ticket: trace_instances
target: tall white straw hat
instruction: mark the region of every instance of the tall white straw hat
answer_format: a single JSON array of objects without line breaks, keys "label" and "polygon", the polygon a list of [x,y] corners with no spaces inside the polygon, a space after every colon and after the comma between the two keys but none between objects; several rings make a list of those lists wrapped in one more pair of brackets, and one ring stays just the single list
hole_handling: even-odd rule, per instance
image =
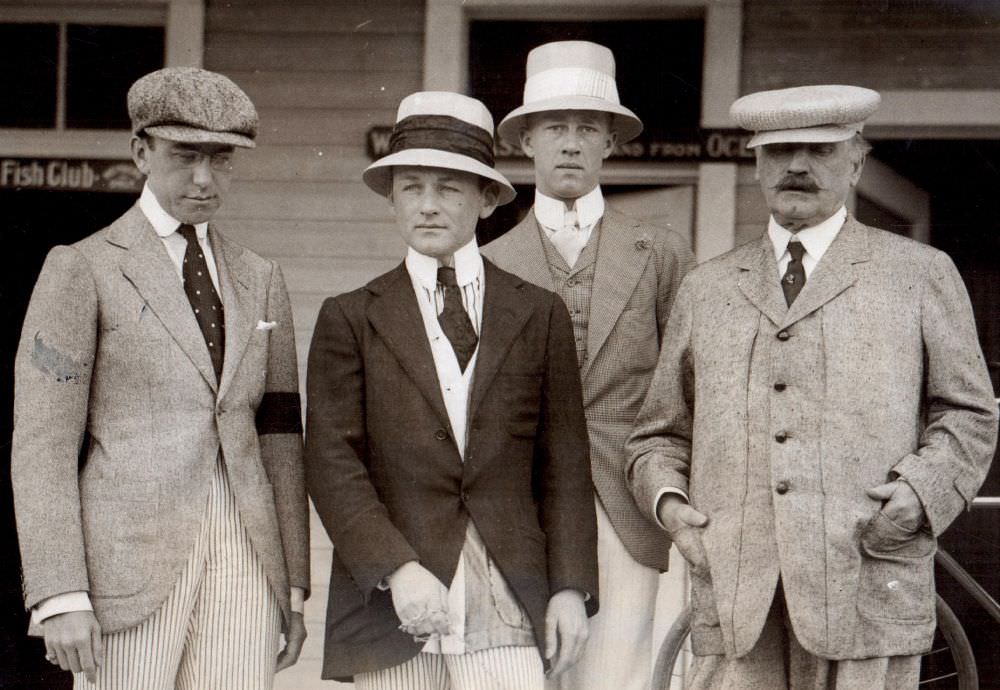
[{"label": "tall white straw hat", "polygon": [[523,104],[505,117],[498,127],[499,136],[508,143],[517,144],[527,116],[534,113],[563,110],[586,110],[611,113],[613,117],[613,129],[618,132],[618,143],[624,143],[636,137],[643,130],[642,122],[633,112],[620,104],[615,75],[615,60],[611,50],[601,45],[585,41],[561,41],[544,44],[530,51],[527,60]]},{"label": "tall white straw hat", "polygon": [[499,205],[505,204],[515,199],[516,193],[509,181],[494,169],[493,119],[486,107],[478,100],[458,93],[429,91],[412,93],[400,102],[390,142],[390,154],[372,163],[363,173],[363,181],[376,193],[388,197],[392,187],[392,167],[397,166],[413,166],[439,168],[468,172],[499,183]]},{"label": "tall white straw hat", "polygon": [[865,120],[877,110],[881,101],[880,93],[867,88],[845,85],[811,85],[752,93],[737,99],[730,108],[730,116],[740,127],[756,132],[747,144],[748,148],[777,143],[827,143],[847,140],[862,131]]}]

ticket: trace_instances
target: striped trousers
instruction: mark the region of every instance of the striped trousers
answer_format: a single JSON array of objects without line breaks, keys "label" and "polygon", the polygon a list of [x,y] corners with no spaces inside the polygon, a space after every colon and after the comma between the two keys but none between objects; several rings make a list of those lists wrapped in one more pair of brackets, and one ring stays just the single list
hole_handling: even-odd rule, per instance
[{"label": "striped trousers", "polygon": [[422,653],[402,664],[384,670],[355,674],[354,681],[356,690],[541,690],[544,686],[544,673],[541,658],[535,646],[504,646],[460,654],[444,654]]},{"label": "striped trousers", "polygon": [[203,521],[189,559],[170,595],[152,616],[135,627],[103,636],[104,656],[95,685],[88,682],[82,673],[74,675],[76,690],[272,690],[281,628],[280,608],[240,518],[238,507],[220,457],[214,474]]}]

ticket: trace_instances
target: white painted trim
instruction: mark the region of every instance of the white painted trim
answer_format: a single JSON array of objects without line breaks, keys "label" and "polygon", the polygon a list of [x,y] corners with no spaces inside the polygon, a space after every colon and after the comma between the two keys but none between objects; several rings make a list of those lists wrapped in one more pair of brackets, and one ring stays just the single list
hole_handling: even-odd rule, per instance
[{"label": "white painted trim", "polygon": [[[471,19],[654,19],[705,16],[704,65],[702,83],[702,127],[730,127],[728,107],[739,95],[742,48],[742,0],[734,0],[556,0],[427,0],[424,43],[423,89],[468,92],[468,24]],[[695,176],[691,164],[608,163],[602,173],[602,182],[606,184],[687,184],[698,182],[695,212],[695,254],[700,261],[720,253],[735,245],[736,163],[701,163]],[[534,181],[530,163],[519,162],[501,162],[498,167],[514,184],[529,184]]]},{"label": "white painted trim", "polygon": [[910,126],[963,127],[975,126],[992,127],[1000,126],[1000,90],[973,90],[967,91],[945,90],[890,90],[881,92],[882,103],[879,109],[868,119],[867,127],[890,126]]},{"label": "white painted trim", "polygon": [[911,225],[910,238],[929,244],[931,225],[931,201],[929,193],[879,160],[869,155],[865,163],[863,173],[855,191],[895,215],[907,220]]},{"label": "white painted trim", "polygon": [[[204,39],[204,0],[131,0],[133,7],[123,8],[91,0],[61,0],[59,4],[16,2],[0,0],[0,9],[5,21],[28,22],[53,22],[106,23],[124,25],[165,25],[166,66],[202,66]],[[0,156],[36,156],[129,159],[128,141],[131,132],[118,130],[60,130],[0,129]]]},{"label": "white painted trim", "polygon": [[736,212],[736,194],[738,163],[701,163],[699,167],[699,179],[697,190],[693,249],[698,263],[719,255],[733,248],[735,244]]}]

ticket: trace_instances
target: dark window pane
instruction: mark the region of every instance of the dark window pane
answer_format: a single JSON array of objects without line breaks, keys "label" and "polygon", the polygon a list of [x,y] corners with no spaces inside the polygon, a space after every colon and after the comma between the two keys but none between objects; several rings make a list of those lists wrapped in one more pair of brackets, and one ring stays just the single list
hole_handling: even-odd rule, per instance
[{"label": "dark window pane", "polygon": [[0,24],[0,52],[2,56],[0,74],[0,127],[37,128],[54,128],[56,120],[58,49],[58,26],[54,24]]},{"label": "dark window pane", "polygon": [[565,21],[471,21],[469,32],[469,87],[471,95],[483,101],[498,121],[522,102],[527,53],[533,48],[549,41],[586,40],[601,44],[611,49],[616,59],[616,79],[621,103],[637,114],[645,125],[640,140],[664,139],[674,134],[696,131],[700,125],[704,22],[700,19],[576,22]]},{"label": "dark window pane", "polygon": [[129,129],[126,101],[128,87],[140,76],[164,66],[164,29],[159,27],[88,26],[71,24],[67,28],[66,128]]}]

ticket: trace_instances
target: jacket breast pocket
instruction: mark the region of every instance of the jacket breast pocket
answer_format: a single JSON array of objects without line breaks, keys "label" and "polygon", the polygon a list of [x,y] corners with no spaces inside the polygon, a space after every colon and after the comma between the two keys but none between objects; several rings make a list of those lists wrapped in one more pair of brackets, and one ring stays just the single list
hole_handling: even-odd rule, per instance
[{"label": "jacket breast pocket", "polygon": [[503,408],[506,413],[506,427],[509,433],[515,436],[526,437],[533,437],[537,430],[540,411],[542,376],[533,374],[500,374],[499,379],[501,389]]},{"label": "jacket breast pocket", "polygon": [[861,559],[859,609],[862,616],[873,619],[884,619],[917,623],[933,619],[935,601],[933,575],[933,558],[937,544],[931,534],[922,530],[909,532],[895,524],[879,511],[865,527],[861,536]]}]

